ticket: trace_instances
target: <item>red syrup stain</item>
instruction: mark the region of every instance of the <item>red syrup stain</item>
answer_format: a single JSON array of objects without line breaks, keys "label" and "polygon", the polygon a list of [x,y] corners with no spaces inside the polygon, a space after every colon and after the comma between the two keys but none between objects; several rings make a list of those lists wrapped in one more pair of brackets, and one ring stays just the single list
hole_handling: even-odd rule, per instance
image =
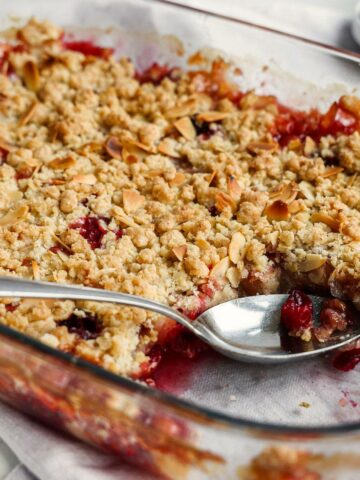
[{"label": "red syrup stain", "polygon": [[342,390],[342,394],[344,395],[344,399],[354,408],[356,408],[358,405],[358,403],[352,399],[349,392],[347,391]]},{"label": "red syrup stain", "polygon": [[81,53],[86,56],[91,56],[105,59],[105,60],[109,59],[114,52],[113,48],[102,47],[97,45],[90,40],[69,40],[63,39],[62,44],[65,49]]},{"label": "red syrup stain", "polygon": [[360,361],[360,348],[354,348],[349,350],[341,351],[337,353],[333,361],[333,366],[337,369],[346,372],[353,370],[357,365]]}]

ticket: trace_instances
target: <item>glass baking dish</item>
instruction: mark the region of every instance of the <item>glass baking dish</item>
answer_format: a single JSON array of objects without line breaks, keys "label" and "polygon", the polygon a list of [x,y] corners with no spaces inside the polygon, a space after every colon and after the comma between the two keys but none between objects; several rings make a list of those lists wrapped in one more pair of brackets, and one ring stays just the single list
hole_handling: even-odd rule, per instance
[{"label": "glass baking dish", "polygon": [[[266,450],[280,473],[273,479],[359,479],[360,463],[360,410],[357,403],[360,398],[360,372],[356,370],[346,374],[333,370],[329,359],[324,358],[288,366],[258,366],[238,364],[216,355],[207,355],[194,364],[170,365],[167,374],[171,381],[163,385],[163,391],[117,376],[83,360],[58,351],[0,324],[0,398],[11,405],[96,446],[113,453],[140,467],[166,478],[266,479],[261,460],[252,460]],[[239,65],[242,74],[234,79],[243,90],[254,89],[261,94],[275,94],[280,101],[294,107],[325,109],[343,93],[360,94],[359,56],[239,21],[162,1],[137,0],[103,1],[64,0],[55,4],[38,0],[14,0],[3,5],[0,19],[2,29],[33,16],[54,21],[79,38],[91,39],[103,45],[115,46],[117,54],[131,57],[140,70],[155,62],[185,67],[187,57],[201,48],[209,59],[219,55]]]}]

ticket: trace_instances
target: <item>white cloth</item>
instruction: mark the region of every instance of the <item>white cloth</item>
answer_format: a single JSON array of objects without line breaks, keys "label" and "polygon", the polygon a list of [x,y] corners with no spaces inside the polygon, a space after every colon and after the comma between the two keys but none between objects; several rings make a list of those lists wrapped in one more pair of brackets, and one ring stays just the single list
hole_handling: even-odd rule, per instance
[{"label": "white cloth", "polygon": [[[5,405],[0,404],[0,436],[18,458],[19,462],[4,478],[8,480],[33,480],[37,478],[41,480],[97,480],[144,479],[149,477],[124,464],[121,460],[98,451],[70,437],[65,436],[42,425]],[[177,0],[181,3],[197,6],[239,17],[310,38],[346,48],[357,49],[356,45],[351,38],[348,27],[356,0],[305,0],[301,1],[285,0],[224,0],[220,3],[216,0]]]}]

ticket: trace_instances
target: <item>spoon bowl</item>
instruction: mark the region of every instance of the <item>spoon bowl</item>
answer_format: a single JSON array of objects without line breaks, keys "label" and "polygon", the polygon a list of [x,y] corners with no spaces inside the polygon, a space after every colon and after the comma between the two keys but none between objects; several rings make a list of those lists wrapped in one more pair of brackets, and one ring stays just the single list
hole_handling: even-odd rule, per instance
[{"label": "spoon bowl", "polygon": [[[210,308],[193,321],[174,309],[163,304],[140,297],[116,292],[92,288],[17,279],[10,277],[0,277],[0,297],[82,300],[105,302],[130,306],[152,311],[170,318],[181,324],[195,335],[224,355],[239,361],[254,363],[285,363],[304,359],[328,352],[360,338],[360,328],[349,328],[346,332],[342,332],[338,335],[332,335],[328,341],[324,342],[311,341],[307,342],[281,335],[280,316],[281,307],[288,297],[288,294],[261,295],[234,299]],[[315,318],[318,318],[325,297],[310,296],[313,303]]]}]

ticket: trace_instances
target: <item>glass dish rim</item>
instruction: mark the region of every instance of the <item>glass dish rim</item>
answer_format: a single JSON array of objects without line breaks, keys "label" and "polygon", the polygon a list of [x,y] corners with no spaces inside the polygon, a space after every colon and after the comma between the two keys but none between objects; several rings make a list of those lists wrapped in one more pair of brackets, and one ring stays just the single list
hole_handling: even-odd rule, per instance
[{"label": "glass dish rim", "polygon": [[[157,401],[181,411],[205,418],[216,424],[241,430],[250,429],[254,434],[258,433],[295,436],[299,435],[303,440],[314,440],[318,437],[331,436],[353,433],[360,430],[360,422],[345,423],[340,425],[311,427],[307,426],[284,425],[268,422],[254,421],[239,417],[235,417],[203,406],[198,405],[189,400],[185,400],[168,393],[152,388],[139,382],[111,372],[84,359],[56,349],[47,345],[32,337],[0,323],[0,336],[9,338],[15,343],[24,345],[39,353],[43,353],[58,360],[88,373],[103,381],[110,386],[121,387],[133,392],[138,393],[147,399]],[[180,4],[172,0],[150,0],[154,3],[197,14],[202,14],[245,26],[255,30],[265,31],[305,45],[305,46],[339,58],[346,59],[359,65],[360,59],[360,54],[312,40],[293,34],[284,32],[262,25],[205,9],[188,5]]]}]

